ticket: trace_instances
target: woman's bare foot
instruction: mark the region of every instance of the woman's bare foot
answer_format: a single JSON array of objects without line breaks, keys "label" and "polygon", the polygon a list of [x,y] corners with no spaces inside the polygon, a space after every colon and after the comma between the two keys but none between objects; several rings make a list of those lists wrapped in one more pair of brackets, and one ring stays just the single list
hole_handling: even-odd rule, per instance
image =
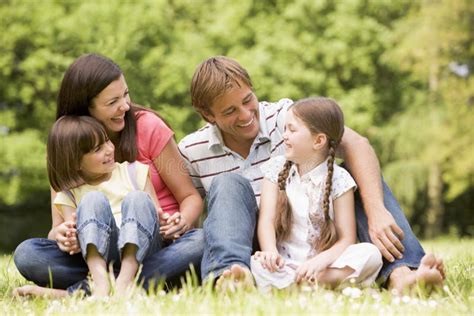
[{"label": "woman's bare foot", "polygon": [[47,287],[42,287],[35,285],[24,285],[26,286],[19,287],[14,289],[12,294],[15,296],[22,297],[24,296],[43,297],[58,298],[65,297],[69,294],[66,290],[46,288]]},{"label": "woman's bare foot", "polygon": [[417,284],[431,291],[435,287],[441,286],[445,277],[444,267],[442,259],[437,258],[432,254],[426,254],[422,259],[420,265],[416,271],[404,266],[397,268],[391,273],[389,281],[389,289],[394,290],[397,294],[401,294],[411,291]]},{"label": "woman's bare foot", "polygon": [[220,291],[225,292],[234,292],[240,289],[249,289],[254,287],[254,282],[253,277],[249,269],[236,264],[233,264],[230,269],[224,270],[221,276],[217,279],[215,288]]}]

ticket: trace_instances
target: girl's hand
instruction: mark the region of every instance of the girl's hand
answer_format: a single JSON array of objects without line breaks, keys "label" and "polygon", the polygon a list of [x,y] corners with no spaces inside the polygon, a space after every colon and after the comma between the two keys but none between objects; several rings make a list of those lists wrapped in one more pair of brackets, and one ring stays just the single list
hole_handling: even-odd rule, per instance
[{"label": "girl's hand", "polygon": [[81,252],[77,238],[77,233],[74,221],[65,221],[56,227],[55,239],[57,243],[60,250],[68,253],[71,255]]},{"label": "girl's hand", "polygon": [[270,272],[274,272],[284,267],[284,260],[282,256],[277,252],[267,251],[258,251],[254,254],[254,258],[259,260],[264,268],[270,271]]},{"label": "girl's hand", "polygon": [[297,268],[296,273],[296,282],[298,283],[303,282],[314,283],[317,281],[319,273],[326,269],[330,264],[326,259],[319,255],[318,255],[306,261]]},{"label": "girl's hand", "polygon": [[176,239],[180,237],[184,233],[192,228],[192,223],[190,223],[188,219],[179,212],[175,212],[175,213],[168,217],[165,224],[162,227],[160,221],[160,233],[164,239]]}]

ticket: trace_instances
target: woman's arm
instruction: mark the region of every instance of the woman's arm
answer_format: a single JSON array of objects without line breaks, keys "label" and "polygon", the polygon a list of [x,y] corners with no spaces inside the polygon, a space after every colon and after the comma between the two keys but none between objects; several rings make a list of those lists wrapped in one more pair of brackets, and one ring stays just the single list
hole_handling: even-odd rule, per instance
[{"label": "woman's arm", "polygon": [[173,139],[170,139],[158,157],[153,161],[163,181],[174,196],[179,204],[180,208],[180,214],[175,215],[180,217],[180,223],[174,226],[173,231],[168,231],[166,235],[181,235],[192,227],[202,212],[203,208],[203,202],[198,192],[193,185],[190,177],[188,173],[184,162]]},{"label": "woman's arm", "polygon": [[375,153],[367,138],[360,135],[346,126],[341,143],[338,147],[337,154],[343,159],[351,174],[357,183],[366,215],[368,219],[369,233],[372,242],[376,245],[387,260],[393,261],[395,257],[399,258],[404,249],[400,241],[404,237],[401,229],[396,223],[393,217],[384,205],[383,198],[383,190],[379,162]]}]

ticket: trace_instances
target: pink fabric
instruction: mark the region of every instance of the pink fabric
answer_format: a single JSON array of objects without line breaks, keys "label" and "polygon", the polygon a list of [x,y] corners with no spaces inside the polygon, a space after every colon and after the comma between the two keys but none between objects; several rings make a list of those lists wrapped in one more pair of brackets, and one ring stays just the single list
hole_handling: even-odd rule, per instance
[{"label": "pink fabric", "polygon": [[172,214],[179,210],[179,205],[175,198],[161,178],[153,162],[160,154],[173,135],[173,132],[159,117],[152,113],[147,111],[140,111],[136,113],[137,121],[137,141],[138,153],[137,160],[149,166],[152,182],[160,204],[163,211]]}]

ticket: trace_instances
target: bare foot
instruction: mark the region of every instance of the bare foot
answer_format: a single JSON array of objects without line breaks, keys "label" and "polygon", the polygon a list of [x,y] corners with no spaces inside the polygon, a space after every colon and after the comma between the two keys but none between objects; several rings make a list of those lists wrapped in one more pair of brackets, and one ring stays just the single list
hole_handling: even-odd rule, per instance
[{"label": "bare foot", "polygon": [[420,265],[417,270],[412,270],[405,266],[400,267],[395,269],[390,276],[389,283],[389,289],[393,290],[398,294],[402,294],[411,291],[414,287],[418,285],[430,291],[434,288],[442,285],[445,275],[443,261],[432,254],[426,254],[422,259]]},{"label": "bare foot", "polygon": [[224,270],[221,276],[217,279],[216,284],[216,289],[223,292],[235,292],[239,289],[249,289],[254,287],[254,282],[253,277],[249,269],[236,264],[233,264],[230,269]]},{"label": "bare foot", "polygon": [[41,297],[45,297],[58,298],[65,297],[69,294],[66,290],[54,289],[43,287],[42,287],[35,285],[24,285],[26,286],[19,287],[14,289],[12,294],[15,296],[21,297],[26,296]]}]

